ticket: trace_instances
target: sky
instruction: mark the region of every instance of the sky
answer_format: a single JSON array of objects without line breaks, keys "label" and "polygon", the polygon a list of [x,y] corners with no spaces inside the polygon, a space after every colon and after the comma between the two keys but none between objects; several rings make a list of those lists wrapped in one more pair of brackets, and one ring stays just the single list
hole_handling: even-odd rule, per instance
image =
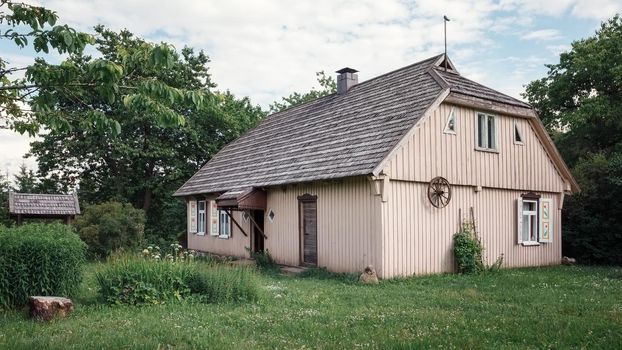
[{"label": "sky", "polygon": [[[547,74],[545,64],[558,62],[559,53],[569,49],[572,41],[593,35],[603,21],[622,11],[622,0],[458,0],[314,0],[310,1],[276,0],[187,0],[165,1],[141,0],[61,0],[27,1],[32,4],[40,4],[59,13],[59,22],[90,33],[94,24],[102,24],[116,30],[125,29],[151,41],[171,43],[178,49],[188,46],[204,51],[212,58],[209,65],[213,80],[221,90],[229,90],[239,96],[249,96],[253,103],[266,107],[272,102],[294,91],[304,92],[317,85],[315,71],[331,73],[346,66],[359,70],[359,82],[443,52],[443,15],[450,17],[447,27],[448,54],[462,75],[519,99],[526,84]],[[0,130],[0,171],[14,174],[21,163],[36,170],[36,159],[23,159],[29,148],[29,138],[6,130]],[[5,40],[0,40],[0,56],[16,65],[26,65],[39,55],[55,63],[63,59],[57,54],[43,56],[27,49],[21,50]]]}]

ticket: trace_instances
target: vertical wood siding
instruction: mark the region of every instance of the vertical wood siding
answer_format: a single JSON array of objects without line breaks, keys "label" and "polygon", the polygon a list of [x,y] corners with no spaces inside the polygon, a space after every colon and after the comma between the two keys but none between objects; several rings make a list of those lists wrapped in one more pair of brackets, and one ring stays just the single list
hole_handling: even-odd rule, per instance
[{"label": "vertical wood siding", "polygon": [[[398,151],[383,171],[393,179],[428,182],[435,176],[442,176],[448,179],[450,183],[454,184],[537,191],[560,192],[564,191],[564,180],[559,174],[529,123],[526,119],[497,115],[496,122],[498,153],[476,151],[476,131],[475,116],[476,110],[468,108],[448,105],[444,103],[419,127],[408,142]],[[451,108],[455,108],[456,122],[456,135],[444,134],[443,131]],[[514,144],[514,122],[518,125],[523,137],[524,145]]]},{"label": "vertical wood siding", "polygon": [[[249,255],[246,248],[250,246],[251,226],[250,222],[244,222],[241,211],[235,211],[231,213],[235,219],[248,235],[248,237],[243,235],[239,228],[232,221],[232,234],[230,238],[226,239],[215,236],[211,236],[208,232],[204,235],[199,235],[191,233],[188,234],[188,248],[199,251],[222,255],[241,257],[248,257]],[[208,216],[207,222],[208,224],[208,230],[209,232],[209,214]]]},{"label": "vertical wood siding", "polygon": [[380,197],[371,194],[371,187],[366,178],[356,178],[340,181],[299,185],[268,189],[268,212],[271,208],[275,214],[273,223],[266,218],[265,231],[268,238],[265,242],[265,246],[277,262],[289,265],[300,265],[299,209],[297,197],[306,193],[317,196],[317,250],[318,266],[325,267],[332,271],[343,272],[362,271],[366,265],[373,264],[378,270],[381,262],[381,254]]},{"label": "vertical wood siding", "polygon": [[451,202],[445,208],[439,209],[432,207],[427,198],[427,183],[421,183],[402,181],[391,181],[388,202],[382,204],[383,222],[383,276],[387,277],[446,272],[454,271],[454,264],[452,252],[452,235],[459,230],[459,216],[460,208],[463,217],[468,220],[470,207],[474,208],[475,223],[484,248],[484,260],[491,265],[500,255],[504,254],[503,267],[515,267],[559,264],[561,257],[561,217],[560,206],[561,194],[549,193],[541,193],[543,198],[553,198],[554,232],[553,243],[543,243],[539,246],[523,246],[517,244],[517,221],[516,199],[520,197],[522,191],[484,188],[482,192],[475,192],[472,186],[454,186]]}]

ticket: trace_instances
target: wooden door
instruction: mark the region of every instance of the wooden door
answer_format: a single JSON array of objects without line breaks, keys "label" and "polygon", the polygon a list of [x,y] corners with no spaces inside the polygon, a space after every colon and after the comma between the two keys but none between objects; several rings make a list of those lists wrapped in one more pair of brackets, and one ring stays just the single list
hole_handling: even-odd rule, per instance
[{"label": "wooden door", "polygon": [[300,211],[299,216],[300,220],[301,242],[301,256],[302,264],[307,265],[317,265],[317,197],[307,195],[299,197],[299,203]]},{"label": "wooden door", "polygon": [[257,226],[252,225],[252,233],[253,239],[252,250],[255,252],[264,252],[264,237],[263,233],[264,227],[264,210],[252,210],[252,218]]}]

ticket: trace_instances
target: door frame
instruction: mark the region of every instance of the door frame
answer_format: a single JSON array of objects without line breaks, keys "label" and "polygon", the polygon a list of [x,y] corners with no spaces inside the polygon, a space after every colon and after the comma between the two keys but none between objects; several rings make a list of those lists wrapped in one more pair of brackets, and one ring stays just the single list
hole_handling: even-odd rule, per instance
[{"label": "door frame", "polygon": [[[318,237],[317,230],[317,195],[313,195],[306,193],[297,197],[298,201],[298,210],[299,242],[300,240],[299,249],[299,266],[319,266],[318,256],[317,241]],[[316,257],[316,264],[308,263],[304,262],[304,222],[303,205],[306,203],[312,203],[315,202],[316,206],[316,249],[315,253]]]},{"label": "door frame", "polygon": [[[251,222],[251,251],[255,252],[259,252],[257,248],[256,241],[259,238],[262,242],[262,251],[265,251],[265,238],[262,234],[258,232],[257,228]],[[265,233],[265,210],[250,210],[250,220],[253,220]],[[261,216],[262,216],[261,224],[260,226],[255,218]]]}]

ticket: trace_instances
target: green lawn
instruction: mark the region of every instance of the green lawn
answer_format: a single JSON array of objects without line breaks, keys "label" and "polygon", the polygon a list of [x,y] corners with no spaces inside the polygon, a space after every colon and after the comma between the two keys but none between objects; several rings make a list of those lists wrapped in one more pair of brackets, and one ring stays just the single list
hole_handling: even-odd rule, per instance
[{"label": "green lawn", "polygon": [[107,348],[330,348],[418,348],[422,347],[477,348],[595,348],[622,349],[622,268],[561,267],[507,270],[482,276],[439,275],[381,282],[378,286],[361,285],[345,278],[261,276],[264,294],[260,302],[254,304],[216,305],[185,303],[143,307],[110,307],[97,304],[93,272],[96,265],[90,265],[75,312],[71,317],[47,324],[28,321],[22,312],[0,312],[0,348],[11,349],[53,348],[62,349]]}]

